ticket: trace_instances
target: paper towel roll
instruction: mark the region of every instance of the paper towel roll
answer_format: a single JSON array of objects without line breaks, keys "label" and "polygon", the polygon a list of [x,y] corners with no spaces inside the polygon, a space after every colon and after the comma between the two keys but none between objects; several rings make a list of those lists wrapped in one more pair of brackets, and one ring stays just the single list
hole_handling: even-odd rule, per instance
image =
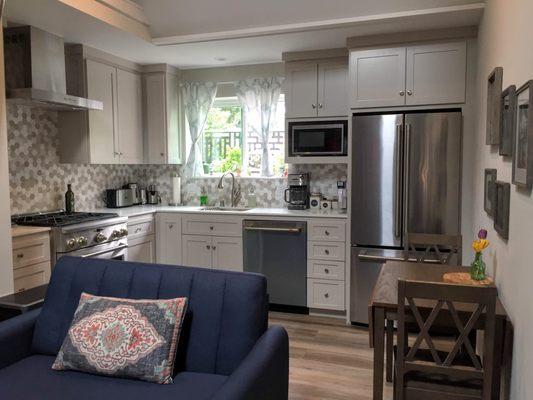
[{"label": "paper towel roll", "polygon": [[172,203],[176,205],[182,204],[181,203],[181,179],[179,176],[175,176],[171,178],[172,184]]}]

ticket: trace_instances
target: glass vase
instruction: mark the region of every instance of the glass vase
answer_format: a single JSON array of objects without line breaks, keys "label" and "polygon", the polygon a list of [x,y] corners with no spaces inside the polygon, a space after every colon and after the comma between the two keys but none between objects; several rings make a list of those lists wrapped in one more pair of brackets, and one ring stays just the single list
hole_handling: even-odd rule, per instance
[{"label": "glass vase", "polygon": [[475,256],[475,258],[471,265],[470,272],[471,278],[474,280],[480,281],[486,279],[486,266],[484,260],[483,262],[482,254],[481,252],[477,252]]}]

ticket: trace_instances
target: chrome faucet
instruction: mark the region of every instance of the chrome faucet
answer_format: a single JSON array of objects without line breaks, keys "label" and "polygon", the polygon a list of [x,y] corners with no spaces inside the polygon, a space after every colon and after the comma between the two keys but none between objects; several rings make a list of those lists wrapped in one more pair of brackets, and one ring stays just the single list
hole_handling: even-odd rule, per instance
[{"label": "chrome faucet", "polygon": [[[231,207],[236,207],[240,201],[241,199],[241,190],[239,182],[235,182],[235,175],[231,172],[225,172],[221,177],[218,184],[218,189],[222,189],[224,188],[223,184],[223,180],[227,175],[231,175],[232,179],[231,194]],[[220,206],[224,208],[224,200],[220,199]]]}]

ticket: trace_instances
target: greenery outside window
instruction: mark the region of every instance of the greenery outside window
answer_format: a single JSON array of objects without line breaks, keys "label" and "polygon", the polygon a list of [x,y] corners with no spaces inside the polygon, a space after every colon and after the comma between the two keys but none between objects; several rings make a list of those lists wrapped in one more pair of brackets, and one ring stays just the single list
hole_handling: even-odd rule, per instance
[{"label": "greenery outside window", "polygon": [[[202,138],[202,154],[204,175],[219,175],[226,172],[233,172],[241,176],[261,177],[261,158],[262,148],[261,143],[255,132],[246,129],[246,114],[237,97],[220,97],[215,100],[208,114],[206,123]],[[270,158],[275,176],[283,176],[287,170],[284,161],[285,111],[284,96],[281,95],[278,104],[274,123],[269,142]]]}]

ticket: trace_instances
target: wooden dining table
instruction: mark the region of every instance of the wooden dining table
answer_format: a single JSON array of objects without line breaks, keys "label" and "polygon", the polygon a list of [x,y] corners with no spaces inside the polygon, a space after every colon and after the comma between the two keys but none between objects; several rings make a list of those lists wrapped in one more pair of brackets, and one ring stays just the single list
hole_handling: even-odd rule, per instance
[{"label": "wooden dining table", "polygon": [[[443,282],[443,274],[450,272],[468,272],[470,267],[444,265],[432,263],[419,263],[400,261],[388,261],[382,267],[377,281],[373,290],[369,305],[369,321],[370,347],[374,348],[373,400],[383,400],[385,341],[385,321],[395,317],[398,309],[398,279],[431,282]],[[499,298],[496,305],[496,318],[493,375],[493,399],[507,399],[509,391],[511,358],[512,350],[512,325]],[[471,304],[459,303],[456,307],[459,314],[471,314],[474,310],[475,306]]]}]

